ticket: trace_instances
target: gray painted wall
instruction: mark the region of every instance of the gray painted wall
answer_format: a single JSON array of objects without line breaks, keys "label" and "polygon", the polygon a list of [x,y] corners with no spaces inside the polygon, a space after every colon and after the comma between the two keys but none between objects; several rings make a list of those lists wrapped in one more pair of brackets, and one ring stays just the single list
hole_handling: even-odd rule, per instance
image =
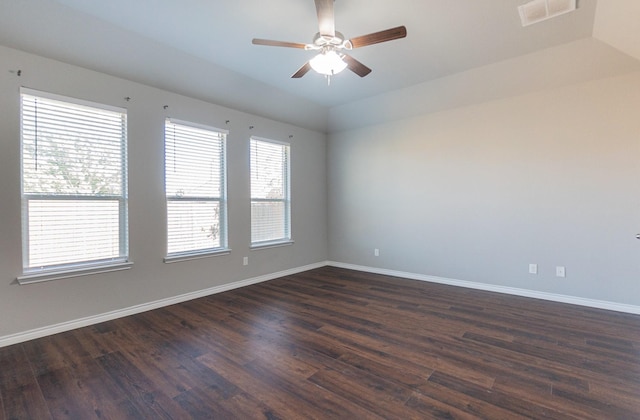
[{"label": "gray painted wall", "polygon": [[[324,134],[285,124],[0,46],[0,212],[0,338],[45,327],[327,260],[640,306],[640,242],[633,237],[640,231],[640,197],[637,193],[640,121],[640,71],[610,78],[609,71],[621,72],[632,67],[623,59],[596,80],[563,87],[553,86],[539,92],[433,112],[428,108],[401,121],[395,113],[381,124],[332,134],[328,142]],[[20,286],[13,281],[21,272],[19,152],[19,86],[125,107],[129,110],[130,204],[131,270]],[[170,264],[161,262],[165,251],[162,128],[166,116],[228,129],[230,255]],[[249,251],[249,212],[248,139],[253,135],[292,142],[294,246]],[[374,107],[377,113],[400,104],[382,99]],[[562,280],[553,275],[555,265],[566,266],[568,276]],[[538,276],[527,274],[528,263],[539,264]],[[418,90],[409,100],[418,102],[423,91]],[[249,256],[250,266],[242,267],[242,256]],[[358,115],[360,125],[368,123],[366,117]],[[380,248],[380,257],[373,257],[373,248]],[[22,78],[9,72],[21,68]]]},{"label": "gray painted wall", "polygon": [[[640,72],[633,73],[440,112],[333,134],[329,138],[329,258],[338,262],[612,302],[640,306],[640,243],[634,236],[640,229],[640,163]],[[555,278],[555,266],[566,266],[566,278]],[[528,263],[538,263],[539,275],[528,275]],[[380,249],[380,257],[374,257],[374,248]]]},{"label": "gray painted wall", "polygon": [[[327,231],[326,138],[324,134],[248,114],[14,50],[0,47],[0,143],[0,337],[100,314],[258,276],[325,261],[327,257]],[[132,270],[79,277],[21,286],[13,281],[21,272],[19,86],[128,108],[130,222],[130,254],[134,265]],[[228,129],[228,154],[229,244],[233,251],[228,255],[171,264],[162,263],[165,252],[165,211],[163,183],[163,125],[165,116]],[[292,164],[292,232],[295,245],[250,251],[249,161],[249,139],[251,135],[291,142]],[[242,256],[249,256],[249,266],[242,266]],[[22,77],[8,71],[22,69]],[[128,95],[130,102],[123,101]]]}]

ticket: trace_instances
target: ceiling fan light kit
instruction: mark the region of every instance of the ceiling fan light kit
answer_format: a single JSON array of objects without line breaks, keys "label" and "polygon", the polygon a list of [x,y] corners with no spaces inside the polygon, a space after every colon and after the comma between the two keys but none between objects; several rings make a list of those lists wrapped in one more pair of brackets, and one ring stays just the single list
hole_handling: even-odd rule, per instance
[{"label": "ceiling fan light kit", "polygon": [[347,67],[347,63],[343,61],[343,57],[334,50],[328,50],[320,53],[310,60],[309,63],[312,69],[318,73],[327,76],[332,76],[341,72]]},{"label": "ceiling fan light kit", "polygon": [[518,7],[522,25],[524,27],[550,19],[576,10],[577,3],[576,0],[534,0]]},{"label": "ceiling fan light kit", "polygon": [[370,73],[371,69],[343,51],[348,51],[357,48],[406,37],[407,32],[405,27],[401,26],[353,38],[348,40],[339,32],[335,30],[335,24],[333,4],[335,0],[315,0],[316,9],[318,18],[319,30],[310,44],[305,44],[270,40],[254,38],[251,42],[255,45],[274,46],[304,49],[308,51],[320,51],[317,55],[300,67],[291,77],[296,78],[301,78],[311,69],[325,76],[329,83],[330,77],[348,68],[360,77],[364,77]]}]

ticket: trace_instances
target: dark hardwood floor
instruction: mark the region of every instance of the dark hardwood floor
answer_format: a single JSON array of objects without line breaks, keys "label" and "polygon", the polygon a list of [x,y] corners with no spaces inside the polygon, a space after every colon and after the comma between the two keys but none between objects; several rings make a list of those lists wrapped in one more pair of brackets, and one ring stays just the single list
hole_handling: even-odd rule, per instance
[{"label": "dark hardwood floor", "polygon": [[0,349],[0,419],[92,419],[234,418],[253,419],[348,418],[352,419],[467,418],[512,419],[521,418],[640,419],[640,316],[605,311],[326,267],[252,286]]}]

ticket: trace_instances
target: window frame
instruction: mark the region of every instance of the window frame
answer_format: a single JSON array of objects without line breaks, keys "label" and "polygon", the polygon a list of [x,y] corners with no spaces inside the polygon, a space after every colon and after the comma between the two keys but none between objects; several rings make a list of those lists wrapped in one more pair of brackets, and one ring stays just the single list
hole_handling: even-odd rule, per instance
[{"label": "window frame", "polygon": [[[165,229],[166,238],[165,245],[165,256],[163,262],[170,263],[230,254],[231,250],[228,245],[228,211],[227,182],[228,178],[227,157],[227,139],[229,131],[224,129],[174,118],[168,117],[165,120],[163,140],[164,144],[163,153],[164,164],[163,183],[165,198],[165,214],[166,218]],[[213,132],[221,136],[220,145],[220,197],[191,195],[187,196],[167,195],[167,128],[169,124]],[[204,248],[169,253],[169,202],[182,202],[180,201],[217,202],[219,207],[219,227],[220,245],[216,247]]]},{"label": "window frame", "polygon": [[[251,164],[252,159],[249,155],[250,195],[250,215],[251,219],[250,228],[250,249],[258,249],[292,245],[294,242],[292,234],[291,211],[291,144],[286,142],[255,136],[250,136],[249,151],[250,155],[253,148],[252,142],[259,142],[268,143],[274,145],[282,146],[286,155],[285,161],[283,167],[284,171],[283,178],[283,198],[276,199],[260,198],[254,198],[252,192],[253,172],[253,168]],[[252,207],[254,203],[268,203],[273,202],[284,203],[285,206],[283,219],[285,235],[281,238],[259,241],[253,241],[253,229],[254,223]]]},{"label": "window frame", "polygon": [[[16,278],[20,284],[26,284],[99,273],[130,269],[132,265],[129,253],[128,198],[128,113],[126,108],[119,107],[72,97],[20,87],[20,167],[21,215],[22,257],[22,274]],[[121,115],[120,161],[121,194],[63,194],[59,195],[42,193],[25,193],[25,119],[24,100],[25,96],[40,99],[60,102],[68,105],[87,108],[97,111],[104,111]],[[118,256],[106,258],[88,259],[81,259],[71,262],[38,266],[32,266],[29,260],[31,248],[29,218],[29,205],[31,201],[50,201],[54,202],[75,201],[118,201]]]}]

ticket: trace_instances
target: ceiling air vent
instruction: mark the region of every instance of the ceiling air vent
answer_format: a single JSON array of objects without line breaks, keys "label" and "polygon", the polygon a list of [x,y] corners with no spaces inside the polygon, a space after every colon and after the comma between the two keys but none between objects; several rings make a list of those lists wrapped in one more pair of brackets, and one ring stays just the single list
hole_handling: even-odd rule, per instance
[{"label": "ceiling air vent", "polygon": [[534,0],[518,7],[523,27],[549,19],[567,13],[574,11],[576,8],[576,0]]}]

